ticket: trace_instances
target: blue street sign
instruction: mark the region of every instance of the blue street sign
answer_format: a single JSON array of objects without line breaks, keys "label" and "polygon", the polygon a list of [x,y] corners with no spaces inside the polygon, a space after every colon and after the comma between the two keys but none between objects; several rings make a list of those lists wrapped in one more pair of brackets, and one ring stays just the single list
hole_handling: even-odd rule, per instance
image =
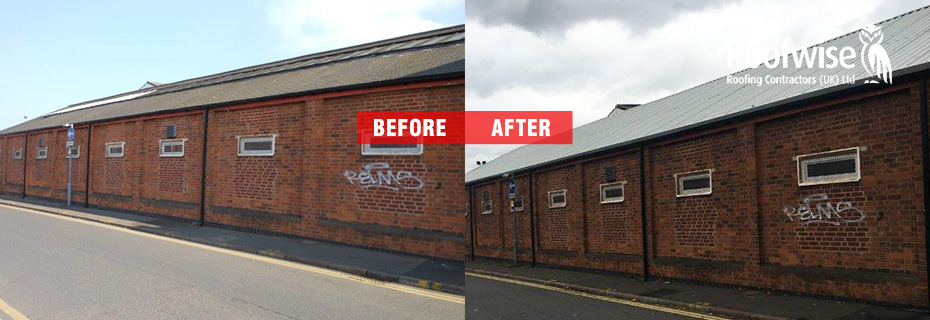
[{"label": "blue street sign", "polygon": [[74,140],[75,132],[73,127],[69,127],[68,132],[68,141],[72,141]]},{"label": "blue street sign", "polygon": [[516,184],[513,175],[511,175],[509,181],[509,197],[511,198],[515,198],[516,196]]}]

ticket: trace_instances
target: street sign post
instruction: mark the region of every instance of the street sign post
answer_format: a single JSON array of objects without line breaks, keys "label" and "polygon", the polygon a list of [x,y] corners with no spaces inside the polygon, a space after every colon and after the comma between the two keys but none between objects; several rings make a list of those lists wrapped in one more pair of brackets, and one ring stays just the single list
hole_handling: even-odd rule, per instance
[{"label": "street sign post", "polygon": [[71,207],[72,189],[72,149],[74,142],[73,143],[75,133],[74,131],[73,124],[69,124],[68,127],[67,138],[68,140],[66,144],[67,148],[66,148],[68,160],[68,174],[67,197],[67,206]]}]

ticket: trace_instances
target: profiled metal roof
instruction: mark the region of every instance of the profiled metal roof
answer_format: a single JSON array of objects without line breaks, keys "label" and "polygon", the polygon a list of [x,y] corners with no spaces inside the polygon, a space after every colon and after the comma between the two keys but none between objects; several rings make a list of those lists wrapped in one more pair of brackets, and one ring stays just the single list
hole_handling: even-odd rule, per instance
[{"label": "profiled metal roof", "polygon": [[243,102],[290,95],[389,83],[448,77],[464,77],[464,51],[465,28],[461,25],[401,37],[264,64],[133,91],[71,105],[48,114],[0,131],[1,135],[58,127],[68,123],[87,123],[127,117]]},{"label": "profiled metal roof", "polygon": [[[861,86],[882,86],[886,84],[864,84],[863,79],[873,79],[858,60],[854,69],[844,69],[795,68],[791,62],[787,68],[770,69],[763,66],[734,73],[735,77],[750,76],[819,76],[825,73],[856,77],[857,83],[823,87],[819,84],[803,85],[785,85],[765,84],[761,86],[728,84],[724,77],[672,95],[575,128],[573,132],[573,145],[525,145],[497,158],[466,173],[466,182],[470,183],[500,176],[505,173],[536,167],[609,149],[630,145],[770,108],[796,101]],[[930,9],[924,7],[878,23],[884,34],[884,39],[881,43],[889,55],[895,78],[910,73],[926,69],[930,63]],[[815,46],[854,47],[858,58],[861,45],[857,30]]]}]

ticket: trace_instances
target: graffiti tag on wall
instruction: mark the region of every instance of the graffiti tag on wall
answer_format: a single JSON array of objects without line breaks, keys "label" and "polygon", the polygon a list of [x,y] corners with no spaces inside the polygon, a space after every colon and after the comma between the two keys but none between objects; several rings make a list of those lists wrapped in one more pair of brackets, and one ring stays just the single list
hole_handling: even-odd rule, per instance
[{"label": "graffiti tag on wall", "polygon": [[816,223],[839,225],[842,223],[850,223],[863,221],[865,217],[865,213],[860,209],[853,206],[851,202],[845,201],[836,203],[835,205],[831,202],[826,194],[814,194],[802,198],[800,204],[796,208],[792,206],[785,206],[783,210],[791,222],[797,221],[805,225]]},{"label": "graffiti tag on wall", "polygon": [[363,189],[374,188],[381,188],[395,191],[404,190],[415,190],[422,189],[425,184],[420,178],[414,175],[410,171],[404,170],[393,171],[388,163],[379,162],[364,165],[361,170],[357,172],[350,170],[344,171],[344,175],[350,184],[355,185],[357,182]]}]

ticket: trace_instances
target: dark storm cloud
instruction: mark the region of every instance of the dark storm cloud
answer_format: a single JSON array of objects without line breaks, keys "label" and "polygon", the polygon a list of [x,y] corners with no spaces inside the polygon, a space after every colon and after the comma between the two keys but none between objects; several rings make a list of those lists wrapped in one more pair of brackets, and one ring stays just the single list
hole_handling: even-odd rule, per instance
[{"label": "dark storm cloud", "polygon": [[684,0],[660,0],[656,1],[632,0],[600,0],[582,1],[560,0],[516,0],[512,1],[490,0],[467,0],[466,5],[466,14],[469,19],[475,19],[489,25],[510,24],[534,33],[559,33],[575,24],[593,20],[612,20],[621,21],[637,32],[662,25],[683,12],[697,10],[726,3],[733,0],[708,0],[704,1]]}]

